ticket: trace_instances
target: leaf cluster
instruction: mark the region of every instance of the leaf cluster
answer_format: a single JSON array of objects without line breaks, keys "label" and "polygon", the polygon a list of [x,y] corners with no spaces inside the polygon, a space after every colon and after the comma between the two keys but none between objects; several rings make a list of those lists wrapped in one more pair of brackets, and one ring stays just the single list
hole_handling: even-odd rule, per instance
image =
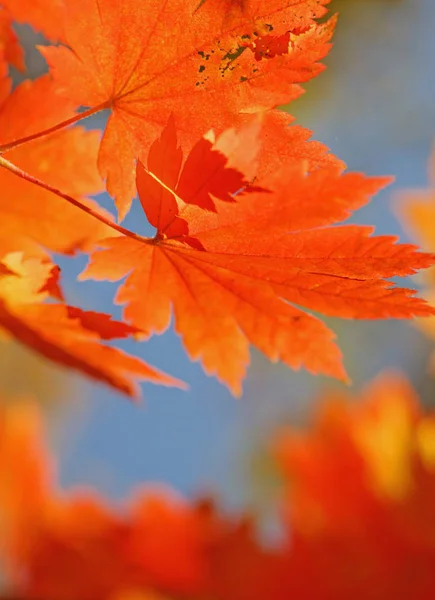
[{"label": "leaf cluster", "polygon": [[[249,345],[256,345],[270,360],[347,380],[333,333],[312,312],[346,318],[405,318],[428,315],[433,311],[410,290],[393,287],[390,277],[409,275],[434,263],[433,257],[388,236],[373,236],[373,228],[340,224],[390,180],[345,171],[343,163],[276,107],[299,96],[301,83],[320,73],[335,25],[335,16],[325,20],[327,0],[258,2],[198,1],[71,0],[3,1],[1,10],[0,149],[0,253],[0,327],[56,363],[79,370],[131,396],[138,393],[136,378],[177,386],[180,382],[103,342],[121,336],[143,339],[167,329],[172,318],[189,356],[239,395],[249,358]],[[85,312],[66,303],[53,253],[72,255],[77,252],[89,253],[89,264],[80,278],[115,281],[122,280],[115,301],[125,306],[121,324],[100,313]],[[58,44],[39,48],[49,65],[49,73],[12,89],[6,66],[24,68],[23,55],[10,24],[14,19],[28,23]],[[155,229],[155,237],[147,238],[120,225],[137,193],[145,218]],[[102,137],[75,123],[105,108],[111,112]],[[118,210],[118,223],[89,197],[107,189]]]}]

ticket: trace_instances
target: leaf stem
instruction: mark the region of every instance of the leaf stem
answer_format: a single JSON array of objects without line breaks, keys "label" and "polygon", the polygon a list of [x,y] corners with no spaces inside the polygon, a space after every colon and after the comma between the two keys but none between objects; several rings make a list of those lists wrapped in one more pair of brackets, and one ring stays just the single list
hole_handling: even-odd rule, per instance
[{"label": "leaf stem", "polygon": [[50,134],[63,129],[69,126],[103,110],[109,107],[109,102],[88,109],[82,112],[77,114],[70,118],[47,129],[42,131],[40,131],[25,137],[16,139],[0,146],[0,154],[26,143],[46,136]]},{"label": "leaf stem", "polygon": [[104,224],[124,235],[144,240],[144,238],[117,224],[95,210],[78,200],[61,191],[47,183],[27,173],[0,155],[0,166],[8,170],[23,179],[48,191],[60,197]]}]

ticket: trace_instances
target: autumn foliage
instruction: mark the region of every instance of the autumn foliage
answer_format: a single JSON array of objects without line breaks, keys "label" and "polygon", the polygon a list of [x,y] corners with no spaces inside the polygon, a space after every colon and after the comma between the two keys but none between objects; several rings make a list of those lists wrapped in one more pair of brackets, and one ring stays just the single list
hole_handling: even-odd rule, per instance
[{"label": "autumn foliage", "polygon": [[[369,200],[389,180],[344,172],[342,164],[275,108],[301,94],[300,83],[319,73],[336,20],[316,21],[325,14],[324,2],[285,3],[229,2],[132,2],[56,1],[55,23],[47,22],[50,37],[64,43],[40,48],[50,67],[49,74],[10,90],[6,61],[22,67],[22,55],[9,23],[14,18],[22,20],[26,10],[17,3],[4,2],[3,67],[0,144],[2,173],[1,239],[7,294],[2,296],[2,327],[56,362],[79,369],[133,396],[135,376],[168,384],[171,378],[112,349],[109,374],[100,370],[91,351],[102,340],[119,336],[119,326],[102,315],[87,315],[86,322],[69,308],[25,306],[35,314],[26,320],[18,291],[36,271],[46,268],[47,278],[27,284],[36,292],[45,291],[54,268],[48,251],[69,254],[78,251],[90,253],[90,264],[81,277],[115,281],[127,276],[115,301],[125,305],[123,334],[145,338],[168,328],[173,310],[176,328],[190,356],[239,395],[252,343],[273,361],[282,360],[290,367],[347,379],[333,334],[321,321],[303,309],[346,318],[406,318],[431,314],[431,309],[411,291],[393,287],[388,278],[409,275],[435,262],[432,257],[389,237],[374,237],[372,227],[337,225]],[[86,197],[103,190],[102,176],[122,218],[128,213],[136,187],[145,217],[157,231],[153,239],[125,229]],[[70,125],[105,108],[111,112],[101,143],[98,134]],[[42,310],[46,324],[62,315],[63,324],[49,341],[30,327]],[[79,332],[93,339],[90,347],[83,344],[80,358],[67,356],[64,349]],[[28,275],[7,267],[18,251],[21,261],[40,260]],[[40,11],[27,12],[30,24],[41,30]],[[63,301],[58,280],[55,294]],[[33,297],[32,304],[42,303],[45,299]],[[233,360],[225,359],[230,346]],[[100,348],[94,357],[109,352]]]},{"label": "autumn foliage", "polygon": [[283,430],[271,449],[282,474],[282,490],[278,504],[284,535],[272,549],[259,542],[250,516],[229,516],[207,498],[191,503],[169,490],[154,488],[140,490],[120,508],[110,507],[94,490],[76,490],[65,495],[57,488],[53,462],[43,447],[40,418],[33,404],[3,410],[0,419],[1,445],[0,505],[6,524],[0,548],[10,586],[20,598],[56,600],[93,599],[204,598],[246,600],[295,597],[303,599],[362,598],[431,598],[435,592],[433,569],[435,557],[435,448],[434,444],[435,416],[421,414],[415,394],[404,377],[388,372],[367,387],[352,407],[347,396],[333,393],[322,399],[311,431]]},{"label": "autumn foliage", "polygon": [[[373,227],[343,223],[392,180],[347,171],[344,163],[279,108],[302,94],[302,84],[322,72],[337,20],[326,12],[329,0],[0,0],[0,332],[65,368],[73,369],[130,397],[140,397],[139,381],[184,388],[187,384],[115,346],[112,340],[129,338],[141,342],[174,326],[189,357],[240,397],[253,345],[271,361],[350,382],[333,332],[321,318],[372,319],[427,317],[428,328],[435,317],[435,308],[413,291],[391,283],[393,277],[406,277],[435,265],[433,232],[424,228],[424,208],[414,202],[410,215],[421,228],[427,251],[387,235],[375,235]],[[119,512],[92,492],[63,495],[58,488],[40,437],[38,412],[31,401],[0,413],[0,479],[1,551],[8,589],[18,598],[40,600],[157,600],[167,598],[258,600],[288,598],[348,598],[356,586],[363,598],[431,598],[435,588],[431,567],[435,558],[435,539],[432,525],[435,488],[433,443],[434,419],[421,413],[409,385],[398,376],[388,375],[371,386],[355,409],[336,395],[326,401],[311,434],[285,433],[273,450],[285,478],[280,504],[285,539],[272,551],[259,544],[251,518],[229,519],[209,498],[192,504],[167,491],[143,491]],[[71,304],[64,292],[57,256],[73,257],[81,252],[89,259],[78,280],[119,282],[115,302],[123,307],[122,320]],[[49,66],[46,74],[13,86],[10,72],[27,68],[13,23],[25,23],[44,35],[49,44],[37,47]],[[84,120],[103,110],[108,116],[104,132],[85,129]],[[134,231],[121,224],[134,203],[142,210]],[[93,197],[104,191],[113,199],[116,218]],[[418,564],[418,577],[411,590],[411,574]],[[143,235],[146,225],[155,230],[149,238]],[[378,444],[386,449],[381,461]]]}]

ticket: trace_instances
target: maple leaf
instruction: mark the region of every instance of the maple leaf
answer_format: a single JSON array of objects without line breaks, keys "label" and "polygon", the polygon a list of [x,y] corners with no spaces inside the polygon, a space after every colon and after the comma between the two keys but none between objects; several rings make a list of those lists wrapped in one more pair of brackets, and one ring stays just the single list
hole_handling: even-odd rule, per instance
[{"label": "maple leaf", "polygon": [[31,25],[36,31],[41,32],[51,41],[59,41],[64,39],[63,33],[64,13],[64,4],[63,0],[2,0],[1,4],[5,7],[14,20],[23,23]]},{"label": "maple leaf", "polygon": [[42,419],[36,403],[17,399],[11,406],[0,408],[0,510],[2,517],[2,535],[0,539],[0,556],[8,577],[8,584],[19,591],[22,598],[42,598],[58,600],[122,598],[130,590],[163,590],[184,595],[202,590],[209,570],[209,545],[221,533],[219,519],[207,505],[190,503],[168,489],[143,489],[128,501],[128,511],[117,511],[93,490],[69,492],[60,489],[53,475],[56,457],[50,455],[44,443]]},{"label": "maple leaf", "polygon": [[[324,15],[326,0],[290,3],[286,0],[262,1],[247,0],[239,3],[210,0],[201,4],[196,0],[173,0],[142,3],[132,0],[111,0],[101,3],[96,0],[66,0],[66,40],[69,47],[41,48],[53,75],[68,96],[78,105],[112,110],[100,150],[99,165],[102,176],[107,179],[107,189],[115,198],[121,218],[125,216],[134,195],[134,159],[146,151],[173,112],[185,145],[195,141],[211,124],[219,131],[247,120],[254,113],[262,112],[288,102],[301,93],[300,83],[316,75],[322,68],[318,61],[327,54],[335,20],[319,25],[315,19]],[[259,60],[257,47],[266,36],[281,39],[282,35],[288,37],[287,48],[281,42],[273,57]]]},{"label": "maple leaf", "polygon": [[[43,443],[41,416],[35,403],[28,401],[0,409],[0,510],[2,515],[1,558],[8,577],[8,589],[20,591],[19,597],[55,600],[131,599],[131,589],[150,593],[140,597],[149,600],[178,596],[261,599],[261,595],[238,595],[240,588],[247,594],[255,590],[254,579],[263,591],[270,586],[269,582],[260,579],[267,574],[259,559],[267,558],[267,553],[258,549],[255,563],[249,554],[258,547],[253,537],[253,527],[246,527],[246,518],[238,519],[234,524],[218,512],[210,499],[190,502],[164,486],[144,486],[130,499],[122,512],[110,505],[92,489],[69,492],[60,489],[52,475],[54,461]],[[259,569],[255,574],[248,570],[255,564]],[[33,502],[27,502],[30,494]]]},{"label": "maple leaf", "polygon": [[183,384],[148,365],[144,362],[116,348],[103,345],[101,341],[127,337],[138,332],[137,328],[112,320],[108,315],[87,311],[61,303],[42,303],[49,296],[62,300],[59,284],[59,269],[48,262],[35,258],[25,258],[19,253],[12,253],[1,259],[6,270],[0,270],[0,328],[22,343],[60,365],[75,369],[95,379],[103,382],[123,393],[134,397],[138,395],[138,388],[133,378],[139,378],[164,385],[174,385],[183,387]]},{"label": "maple leaf", "polygon": [[203,592],[208,574],[210,560],[209,549],[224,529],[210,502],[206,501],[193,503],[188,502],[173,490],[165,486],[146,486],[135,498],[130,510],[131,534],[129,547],[130,557],[149,579],[155,588],[170,591],[171,595],[196,595],[199,591]]},{"label": "maple leaf", "polygon": [[[240,135],[234,130],[228,130],[215,141],[213,132],[195,144],[180,171],[183,157],[182,150],[178,145],[174,119],[172,115],[160,138],[153,143],[150,149],[146,169],[139,160],[137,168],[136,183],[140,199],[149,221],[157,230],[160,236],[166,235],[166,229],[178,215],[179,202],[195,205],[203,209],[216,212],[215,199],[234,202],[234,192],[242,192],[250,184],[248,178],[255,173],[255,165],[259,147],[258,135],[260,122],[244,129]],[[178,221],[178,233],[187,233],[187,222]],[[247,171],[246,177],[241,171]]]},{"label": "maple leaf", "polygon": [[[95,598],[105,599],[122,597],[121,592],[129,590],[134,586],[139,587],[145,577],[141,578],[136,566],[128,558],[128,545],[130,534],[130,527],[126,519],[113,511],[94,493],[71,494],[63,499],[55,489],[40,515],[39,522],[35,524],[33,544],[29,544],[26,554],[15,558],[11,575],[17,582],[17,587],[23,589],[24,597],[43,597],[49,600],[73,600],[77,598],[88,600]],[[19,580],[20,571],[25,573],[25,582]],[[65,587],[65,580],[71,581],[69,585]]]},{"label": "maple leaf", "polygon": [[288,539],[288,558],[281,582],[283,586],[291,586],[298,598],[346,598],[352,595],[358,581],[358,597],[383,598],[403,597],[431,598],[435,590],[432,569],[435,552],[433,520],[435,487],[434,468],[434,443],[435,419],[433,414],[423,414],[414,390],[403,375],[385,372],[370,383],[356,399],[342,392],[325,394],[316,412],[314,423],[306,433],[287,428],[273,443],[277,460],[284,479],[284,497],[280,505],[287,523]]},{"label": "maple leaf", "polygon": [[321,168],[332,166],[341,170],[345,170],[345,163],[332,154],[326,146],[319,142],[310,140],[312,132],[298,125],[291,125],[295,118],[279,109],[266,112],[262,117],[263,126],[259,134],[260,147],[257,160],[258,166],[256,176],[260,179],[266,177],[292,162],[304,161],[308,172]]},{"label": "maple leaf", "polygon": [[[24,251],[35,256],[44,254],[43,246],[57,252],[70,253],[88,248],[91,242],[109,233],[110,229],[91,216],[68,204],[48,191],[31,184],[5,169],[0,169],[0,184],[2,191],[0,199],[0,255],[10,251]],[[48,184],[80,199],[90,207],[105,215],[95,202],[85,199],[86,195],[102,192],[103,186],[95,164],[101,135],[96,131],[85,131],[81,126],[68,130],[64,130],[15,148],[3,153],[4,157],[32,176],[42,179]],[[72,104],[59,96],[57,85],[46,75],[32,82],[25,81],[6,97],[0,107],[0,145],[6,144],[16,137],[32,135],[40,127],[46,128],[71,115]]]},{"label": "maple leaf", "polygon": [[15,571],[13,563],[16,557],[20,561],[34,542],[33,533],[35,524],[40,518],[42,508],[50,495],[52,462],[44,450],[41,416],[35,403],[28,398],[17,397],[8,406],[2,396],[0,412],[0,512],[2,516],[1,526],[0,549],[3,570],[9,575]]},{"label": "maple leaf", "polygon": [[0,5],[0,55],[7,63],[13,65],[17,70],[24,71],[25,67],[24,58],[24,54],[17,37],[12,27],[12,18]]},{"label": "maple leaf", "polygon": [[435,220],[435,144],[429,157],[427,169],[429,186],[427,188],[411,189],[402,190],[396,194],[399,203],[396,209],[398,214],[401,219],[402,225],[414,237],[429,251],[435,251],[435,240],[433,224]]},{"label": "maple leaf", "polygon": [[[428,160],[428,174],[429,186],[425,188],[401,190],[396,196],[399,202],[396,206],[396,211],[401,221],[403,228],[416,238],[425,250],[433,252],[435,248],[434,224],[435,220],[435,145]],[[434,287],[435,277],[435,268],[430,268],[421,278],[425,288],[425,296],[431,305],[435,307],[435,291]],[[423,320],[418,318],[415,323],[418,328],[431,338],[435,339],[435,316]],[[431,352],[429,363],[431,372],[435,374],[435,352]]]},{"label": "maple leaf", "polygon": [[356,402],[341,391],[328,394],[323,400],[311,429],[305,432],[286,429],[273,441],[273,450],[285,480],[279,507],[284,514],[282,539],[272,550],[257,542],[253,521],[249,515],[225,517],[209,499],[191,503],[165,487],[141,488],[125,503],[123,512],[109,505],[94,489],[69,492],[60,489],[52,475],[54,462],[44,447],[37,407],[32,404],[14,404],[0,410],[0,509],[3,516],[0,549],[13,597],[55,600],[131,599],[131,590],[140,590],[140,598],[193,597],[239,600],[287,599],[290,588],[301,598],[350,598],[357,582],[360,598],[431,597],[433,593],[434,534],[433,521],[435,489],[433,440],[435,417],[421,412],[416,395],[404,377],[386,373],[366,388]]},{"label": "maple leaf", "polygon": [[[414,315],[429,315],[431,310],[409,290],[395,288],[384,278],[410,274],[433,263],[435,257],[416,252],[414,245],[397,245],[394,237],[371,237],[372,228],[355,226],[325,227],[347,218],[351,212],[368,202],[370,196],[389,181],[385,178],[370,178],[354,173],[341,174],[338,168],[318,169],[308,175],[305,161],[290,165],[267,179],[257,181],[270,192],[249,192],[249,185],[230,202],[219,199],[213,176],[206,182],[202,180],[199,203],[195,180],[183,189],[183,199],[178,194],[185,171],[192,168],[192,156],[196,156],[196,172],[204,173],[203,165],[223,163],[214,156],[217,152],[227,156],[224,141],[229,144],[230,159],[226,166],[231,171],[231,163],[244,144],[235,144],[234,135],[223,134],[216,144],[198,157],[195,151],[186,160],[180,173],[181,157],[171,123],[152,147],[148,164],[158,173],[153,175],[138,163],[138,186],[141,203],[151,223],[158,227],[156,237],[151,240],[134,234],[100,241],[82,278],[118,280],[127,276],[116,297],[116,303],[127,305],[123,313],[127,320],[149,334],[163,332],[169,325],[173,306],[176,330],[182,337],[189,356],[201,360],[207,373],[215,374],[237,394],[241,393],[241,383],[249,357],[249,343],[254,344],[273,361],[281,360],[290,366],[345,379],[340,353],[333,340],[334,334],[318,319],[302,311],[299,306],[331,315],[352,318],[408,318]],[[233,193],[239,192],[242,175],[234,179],[221,175],[223,197],[228,194],[227,182],[233,183]],[[216,212],[202,210],[201,205],[209,207],[208,193],[212,190]],[[241,139],[250,134],[248,128],[240,133]]]},{"label": "maple leaf", "polygon": [[[19,597],[43,597],[49,599],[106,598],[117,589],[116,585],[134,583],[135,568],[128,563],[125,542],[129,532],[119,515],[113,514],[98,500],[90,495],[65,495],[59,491],[52,473],[52,458],[45,447],[41,425],[42,420],[36,402],[18,400],[6,408],[2,406],[0,412],[0,509],[2,516],[2,535],[0,541],[2,564],[8,577],[8,584],[21,592]],[[65,577],[70,578],[70,585],[65,586]],[[109,558],[114,561],[110,566]]]}]

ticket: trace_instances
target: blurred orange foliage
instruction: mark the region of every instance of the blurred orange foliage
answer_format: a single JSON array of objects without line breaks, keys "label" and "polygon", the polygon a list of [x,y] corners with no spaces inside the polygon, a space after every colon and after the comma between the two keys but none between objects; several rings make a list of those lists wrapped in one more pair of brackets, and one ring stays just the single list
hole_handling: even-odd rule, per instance
[{"label": "blurred orange foliage", "polygon": [[[401,190],[397,195],[399,202],[397,211],[403,228],[409,231],[412,237],[420,243],[424,249],[431,251],[435,250],[435,143],[428,159],[427,169],[428,175],[428,187]],[[432,306],[435,306],[435,268],[431,267],[424,274],[420,272],[419,277],[425,287],[426,297]],[[426,335],[435,340],[435,317],[431,316],[427,319],[416,319],[415,323]],[[430,370],[435,373],[435,351],[430,356]]]},{"label": "blurred orange foliage", "polygon": [[373,382],[363,391],[356,404],[349,403],[350,397],[337,393],[323,399],[311,431],[304,433],[287,432],[277,441],[277,454],[286,482],[284,506],[286,527],[292,534],[289,543],[287,581],[298,600],[312,598],[337,600],[342,598],[399,599],[427,599],[435,597],[435,417],[421,413],[417,397],[406,380],[399,375],[386,374]]},{"label": "blurred orange foliage", "polygon": [[255,536],[255,525],[249,515],[229,519],[210,499],[190,503],[165,488],[141,489],[122,510],[111,507],[91,489],[64,493],[53,482],[50,456],[43,448],[39,416],[33,403],[8,406],[2,410],[0,425],[0,510],[2,517],[1,551],[10,589],[8,598],[56,600],[114,600],[178,598],[229,600],[299,599],[384,598],[428,599],[435,597],[435,416],[421,413],[414,391],[402,376],[390,373],[377,378],[356,401],[337,391],[322,399],[312,428],[305,432],[291,430],[280,433],[272,446],[284,478],[280,504],[284,537],[277,547],[265,549]]}]

